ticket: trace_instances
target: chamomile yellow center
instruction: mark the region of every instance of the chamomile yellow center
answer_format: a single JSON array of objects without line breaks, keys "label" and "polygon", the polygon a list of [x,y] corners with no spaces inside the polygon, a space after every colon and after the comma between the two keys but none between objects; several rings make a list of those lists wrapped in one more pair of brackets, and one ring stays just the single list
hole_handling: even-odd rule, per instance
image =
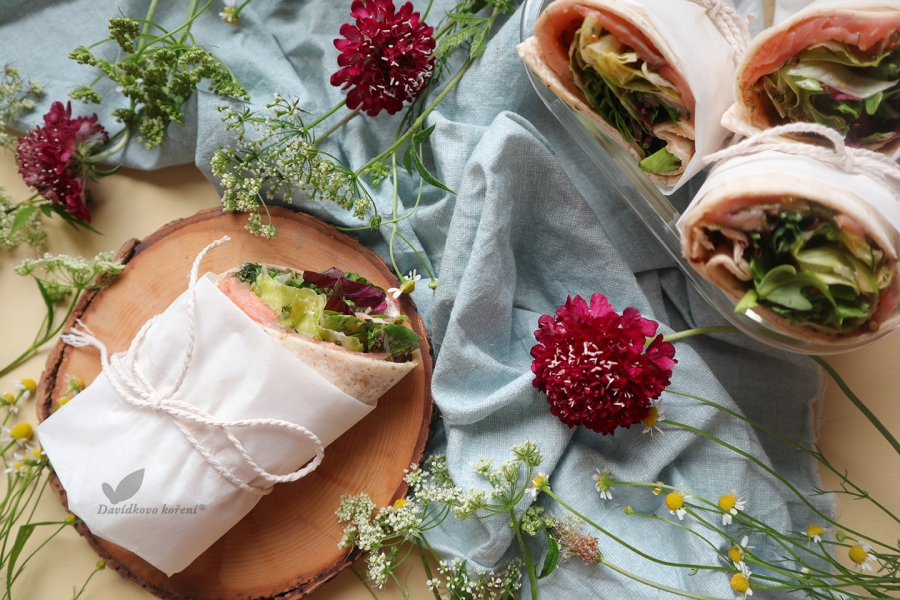
[{"label": "chamomile yellow center", "polygon": [[734,508],[737,502],[737,498],[732,494],[725,494],[720,497],[718,501],[718,507],[724,511],[729,511]]},{"label": "chamomile yellow center", "polygon": [[734,591],[740,593],[746,593],[750,587],[748,578],[741,573],[735,573],[731,579],[731,586]]},{"label": "chamomile yellow center", "polygon": [[402,498],[400,498],[393,503],[393,507],[396,509],[400,509],[404,507],[406,504],[406,499]]},{"label": "chamomile yellow center", "polygon": [[675,511],[681,509],[683,506],[684,501],[684,497],[681,493],[677,492],[672,492],[667,494],[665,499],[665,503],[667,507],[670,511]]},{"label": "chamomile yellow center", "polygon": [[33,379],[21,379],[21,384],[24,389],[32,393],[36,391],[36,383]]},{"label": "chamomile yellow center", "polygon": [[659,416],[659,412],[657,407],[651,406],[649,409],[647,415],[640,421],[647,427],[652,427],[656,425],[658,421]]},{"label": "chamomile yellow center", "polygon": [[532,478],[532,488],[538,489],[543,486],[547,482],[547,478],[541,475],[538,475]]},{"label": "chamomile yellow center", "polygon": [[15,398],[12,394],[8,393],[6,393],[2,395],[3,400],[10,404],[14,404],[15,402]]},{"label": "chamomile yellow center", "polygon": [[18,424],[11,429],[10,435],[13,439],[18,441],[25,440],[29,440],[33,434],[33,427],[28,423],[23,422]]},{"label": "chamomile yellow center", "polygon": [[728,554],[730,559],[735,563],[739,563],[743,561],[744,555],[743,551],[736,545],[730,549]]},{"label": "chamomile yellow center", "polygon": [[858,544],[851,547],[849,551],[849,557],[855,564],[860,565],[866,561],[868,557],[866,550],[860,545]]},{"label": "chamomile yellow center", "polygon": [[816,524],[813,524],[808,527],[807,532],[807,537],[812,538],[817,536],[821,536],[824,532],[824,529]]}]

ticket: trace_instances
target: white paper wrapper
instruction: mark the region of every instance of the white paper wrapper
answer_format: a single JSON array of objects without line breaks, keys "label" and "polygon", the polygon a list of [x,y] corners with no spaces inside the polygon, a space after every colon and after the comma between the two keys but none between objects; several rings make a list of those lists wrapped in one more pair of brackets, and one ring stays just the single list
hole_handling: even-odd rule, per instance
[{"label": "white paper wrapper", "polygon": [[[648,36],[671,65],[684,77],[696,100],[694,120],[695,134],[695,153],[677,181],[662,183],[651,177],[665,195],[671,194],[704,168],[702,157],[717,150],[729,132],[720,123],[723,113],[734,103],[733,86],[735,68],[733,58],[734,52],[704,10],[698,5],[686,0],[557,0],[557,1],[604,8],[629,20]],[[568,85],[549,69],[539,65],[540,50],[533,36],[518,46],[520,54],[536,75],[566,102],[596,122],[605,123],[588,105],[579,91],[573,95],[570,90],[573,84]],[[613,130],[610,134],[624,145],[620,135]]]},{"label": "white paper wrapper", "polygon": [[[261,496],[240,489],[215,470],[182,434],[167,413],[131,405],[119,397],[103,373],[94,383],[38,426],[39,437],[68,496],[69,509],[85,522],[94,534],[130,550],[168,575],[181,571],[255,506]],[[261,418],[285,420],[306,427],[326,446],[372,410],[329,383],[272,339],[214,286],[215,276],[208,275],[197,282],[196,339],[193,358],[184,382],[172,400],[186,401],[224,421]],[[187,292],[178,298],[151,327],[136,359],[151,383],[161,392],[167,391],[180,370],[188,337]],[[270,424],[229,430],[239,439],[256,462],[269,473],[288,474],[300,468],[315,455],[315,443],[300,433]],[[255,473],[218,428],[192,423],[188,427],[201,444],[242,481],[258,488],[273,485]]]},{"label": "white paper wrapper", "polygon": [[[792,196],[818,202],[853,217],[892,259],[896,259],[900,251],[900,203],[891,189],[863,175],[852,175],[808,157],[772,151],[765,151],[757,154],[736,157],[722,162],[713,168],[703,185],[677,223],[685,256],[698,271],[737,301],[744,293],[722,284],[722,274],[706,273],[702,264],[692,261],[693,229],[707,221],[706,214],[745,198],[766,198]],[[876,334],[866,331],[858,331],[848,336],[825,335],[802,326],[792,326],[773,313],[766,311],[768,319],[784,331],[800,339],[840,343],[851,338],[872,337]],[[894,309],[888,319],[880,321],[879,335],[900,325],[900,311]],[[895,283],[894,288],[900,276],[895,275]]]}]

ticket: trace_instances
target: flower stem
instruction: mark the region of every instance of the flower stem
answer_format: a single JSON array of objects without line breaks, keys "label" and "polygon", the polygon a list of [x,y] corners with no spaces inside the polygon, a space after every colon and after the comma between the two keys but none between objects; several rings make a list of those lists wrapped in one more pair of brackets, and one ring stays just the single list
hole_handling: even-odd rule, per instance
[{"label": "flower stem", "polygon": [[[428,580],[431,581],[433,577],[422,543],[421,539],[416,539],[415,543],[422,561],[423,566]],[[433,587],[432,591],[436,600],[441,600],[440,596],[437,590],[437,587]]]},{"label": "flower stem", "polygon": [[119,133],[121,134],[121,138],[116,144],[100,153],[89,157],[87,161],[90,165],[98,164],[123,149],[128,142],[131,136],[131,127],[127,127]]},{"label": "flower stem", "polygon": [[137,52],[138,54],[145,48],[147,41],[146,35],[148,35],[152,20],[159,0],[151,0],[151,1],[140,35],[140,41],[138,45]]},{"label": "flower stem", "polygon": [[[332,134],[358,115],[360,112],[361,108],[359,107],[346,115],[339,121],[329,129],[321,136],[316,139],[316,144],[317,146]],[[328,113],[310,125],[309,128],[314,126],[323,119],[331,114],[341,106],[345,104],[345,100]]]},{"label": "flower stem", "polygon": [[532,560],[529,549],[523,538],[518,519],[516,518],[514,508],[511,506],[509,510],[511,520],[515,533],[518,542],[525,561],[525,566],[529,581],[532,600],[538,600],[538,595],[537,581],[535,573],[535,566]]},{"label": "flower stem", "polygon": [[840,388],[851,401],[876,428],[893,448],[900,455],[900,443],[861,400],[855,395],[840,376],[822,357],[816,356],[811,356],[812,359],[825,369]]},{"label": "flower stem", "polygon": [[687,330],[666,335],[663,337],[663,341],[670,342],[676,341],[697,335],[716,333],[742,333],[741,330],[733,326],[708,326],[706,327],[700,327]]},{"label": "flower stem", "polygon": [[601,556],[598,563],[607,567],[620,574],[633,580],[659,590],[664,591],[684,597],[691,598],[698,600],[721,600],[717,598],[694,593],[663,585],[636,575],[614,565]]},{"label": "flower stem", "polygon": [[360,581],[366,588],[374,599],[378,600],[377,596],[371,588],[365,578],[351,565],[350,570]]}]

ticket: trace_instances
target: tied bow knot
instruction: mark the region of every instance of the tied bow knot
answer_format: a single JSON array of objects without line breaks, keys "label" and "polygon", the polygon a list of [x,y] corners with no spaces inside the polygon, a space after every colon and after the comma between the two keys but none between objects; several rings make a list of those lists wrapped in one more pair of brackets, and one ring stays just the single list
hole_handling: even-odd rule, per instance
[{"label": "tied bow knot", "polygon": [[[267,481],[273,483],[296,481],[316,469],[324,457],[324,447],[316,435],[301,425],[280,419],[247,419],[232,421],[223,421],[190,403],[172,399],[182,386],[193,357],[195,330],[196,287],[200,263],[207,252],[229,241],[229,236],[224,237],[210,244],[197,255],[191,269],[187,300],[188,330],[188,341],[178,375],[173,385],[164,393],[156,390],[143,372],[137,360],[137,353],[148,332],[159,315],[153,317],[145,323],[133,340],[128,350],[110,357],[106,347],[85,324],[78,320],[79,329],[73,328],[61,337],[63,342],[74,347],[95,346],[100,352],[102,370],[119,397],[135,406],[151,408],[155,412],[165,412],[186,439],[215,470],[237,487],[255,495],[265,495],[271,491],[271,487],[257,487],[244,482],[216,458],[210,450],[201,444],[186,425],[185,420],[221,430],[253,471]],[[316,445],[316,456],[307,466],[292,473],[281,475],[270,473],[258,465],[231,429],[259,426],[260,425],[282,427],[304,435]]]}]

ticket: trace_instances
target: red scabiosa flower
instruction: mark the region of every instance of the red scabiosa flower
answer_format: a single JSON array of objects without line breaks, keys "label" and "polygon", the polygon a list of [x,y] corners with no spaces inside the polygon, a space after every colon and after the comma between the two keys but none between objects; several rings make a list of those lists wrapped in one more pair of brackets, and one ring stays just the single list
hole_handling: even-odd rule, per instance
[{"label": "red scabiosa flower", "polygon": [[413,12],[411,2],[406,2],[396,12],[392,0],[353,0],[350,13],[356,20],[356,25],[343,24],[339,33],[346,39],[336,39],[333,44],[339,50],[338,65],[342,68],[331,76],[331,84],[346,89],[351,88],[347,94],[346,104],[351,109],[361,108],[370,116],[376,116],[383,108],[391,115],[401,110],[403,103],[414,99],[426,84],[434,68],[434,47],[433,28],[420,21],[419,12]]},{"label": "red scabiosa flower", "polygon": [[85,199],[85,184],[89,173],[93,171],[93,166],[86,161],[95,147],[106,144],[109,138],[107,132],[97,121],[98,116],[71,118],[71,103],[64,105],[58,101],[53,103],[49,112],[44,115],[44,125],[35,128],[19,141],[17,152],[18,169],[26,184],[34,189],[43,197],[56,204],[63,205],[70,214],[78,219],[89,222],[90,218]]},{"label": "red scabiosa flower", "polygon": [[531,350],[534,386],[546,394],[551,412],[570,427],[581,425],[601,434],[612,434],[619,425],[628,428],[646,417],[651,406],[651,400],[658,398],[670,381],[676,348],[659,334],[648,346],[646,341],[657,333],[658,324],[641,316],[636,308],[626,308],[622,315],[617,314],[604,295],[596,292],[588,305],[581,296],[569,297],[557,311],[556,316],[542,315],[535,336],[538,342]]}]

